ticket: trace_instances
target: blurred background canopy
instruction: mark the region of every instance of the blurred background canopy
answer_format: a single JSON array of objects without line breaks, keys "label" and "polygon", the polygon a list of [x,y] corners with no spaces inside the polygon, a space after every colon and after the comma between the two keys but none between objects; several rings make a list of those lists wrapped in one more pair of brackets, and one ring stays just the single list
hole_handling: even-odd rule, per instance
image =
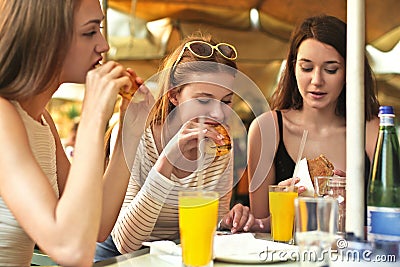
[{"label": "blurred background canopy", "polygon": [[[181,39],[197,30],[210,33],[218,40],[231,43],[237,47],[239,56],[237,61],[240,70],[253,79],[268,100],[275,87],[278,74],[287,51],[287,44],[294,25],[307,17],[323,13],[336,16],[346,22],[346,0],[226,0],[222,1],[206,0],[100,0],[107,11],[107,34],[111,47],[108,57],[119,61],[126,65],[134,68],[141,77],[146,78],[157,72],[160,59],[174,49]],[[378,95],[382,104],[395,106],[400,111],[400,0],[365,0],[366,10],[366,50],[377,79]]]}]

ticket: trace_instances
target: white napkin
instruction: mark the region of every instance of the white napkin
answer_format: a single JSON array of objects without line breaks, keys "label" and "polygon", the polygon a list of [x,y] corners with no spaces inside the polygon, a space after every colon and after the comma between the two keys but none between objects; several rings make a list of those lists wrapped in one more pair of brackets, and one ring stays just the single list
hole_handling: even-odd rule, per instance
[{"label": "white napkin", "polygon": [[299,162],[297,177],[301,178],[300,179],[300,181],[295,185],[298,186],[304,186],[306,189],[307,190],[300,195],[304,196],[308,196],[313,197],[314,195],[314,189],[312,181],[309,173],[307,160],[308,159],[304,158]]},{"label": "white napkin", "polygon": [[145,242],[141,243],[145,246],[149,246],[150,248],[150,254],[162,255],[166,255],[181,256],[182,254],[181,247],[173,242],[174,241],[163,240],[159,240],[161,241]]},{"label": "white napkin", "polygon": [[159,240],[161,241],[145,242],[141,243],[145,246],[149,246],[150,248],[150,254],[154,255],[163,261],[169,263],[168,267],[169,266],[171,265],[174,266],[181,266],[182,262],[182,258],[181,256],[182,254],[181,247],[173,242],[174,241],[163,240]]}]

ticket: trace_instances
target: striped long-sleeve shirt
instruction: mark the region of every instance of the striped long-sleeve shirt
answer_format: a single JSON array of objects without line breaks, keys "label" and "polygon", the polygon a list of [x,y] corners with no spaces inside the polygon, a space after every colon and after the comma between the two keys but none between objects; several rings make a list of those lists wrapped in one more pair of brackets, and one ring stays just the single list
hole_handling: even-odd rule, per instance
[{"label": "striped long-sleeve shirt", "polygon": [[232,185],[233,183],[232,173],[233,152],[221,157],[210,158],[206,163],[202,173],[195,172],[184,178],[178,178],[172,175],[170,179],[166,178],[156,171],[153,167],[159,155],[155,143],[151,129],[147,129],[141,139],[133,166],[129,183],[122,208],[117,221],[112,232],[112,236],[118,250],[122,253],[128,253],[139,249],[144,241],[167,240],[175,240],[179,238],[179,231],[177,197],[178,191],[185,188],[193,188],[197,186],[200,174],[203,180],[202,184],[205,190],[213,190],[220,193],[219,210],[219,220],[229,211]]}]

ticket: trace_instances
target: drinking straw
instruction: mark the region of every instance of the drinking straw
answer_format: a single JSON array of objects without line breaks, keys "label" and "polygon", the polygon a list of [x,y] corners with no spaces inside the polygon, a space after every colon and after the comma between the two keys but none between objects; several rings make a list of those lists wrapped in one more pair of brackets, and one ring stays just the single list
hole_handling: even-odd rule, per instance
[{"label": "drinking straw", "polygon": [[289,191],[294,191],[294,187],[295,179],[297,176],[298,170],[303,153],[307,137],[308,133],[308,130],[304,130],[299,149],[296,163],[294,171],[292,178],[292,181],[289,188]]}]

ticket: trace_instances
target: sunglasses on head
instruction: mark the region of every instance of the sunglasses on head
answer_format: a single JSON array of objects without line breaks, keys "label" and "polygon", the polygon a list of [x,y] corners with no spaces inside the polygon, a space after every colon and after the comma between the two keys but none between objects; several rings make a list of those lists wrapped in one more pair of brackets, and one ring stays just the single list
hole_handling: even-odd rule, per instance
[{"label": "sunglasses on head", "polygon": [[215,50],[226,59],[234,61],[237,57],[237,52],[234,46],[230,44],[224,43],[219,43],[215,45],[210,45],[212,44],[202,41],[192,41],[186,43],[183,48],[173,66],[172,69],[174,69],[180,61],[186,48],[194,55],[199,58],[205,59],[209,58],[213,55]]}]

